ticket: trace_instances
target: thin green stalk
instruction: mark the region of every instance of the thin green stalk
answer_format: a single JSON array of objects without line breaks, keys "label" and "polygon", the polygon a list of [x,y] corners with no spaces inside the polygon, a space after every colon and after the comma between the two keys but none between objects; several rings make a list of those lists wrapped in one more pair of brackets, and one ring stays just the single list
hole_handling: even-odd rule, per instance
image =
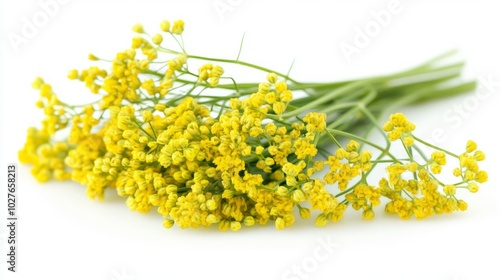
[{"label": "thin green stalk", "polygon": [[[294,83],[300,84],[299,82],[291,78],[285,74],[273,70],[265,67],[260,66],[250,63],[239,60],[216,58],[202,56],[196,55],[191,55],[185,54],[190,58],[208,61],[227,63],[230,64],[237,64],[245,66],[265,72],[271,73],[272,72],[276,73],[277,75],[282,77]],[[159,47],[158,50],[164,52],[174,54],[182,54],[184,53],[180,52]]]},{"label": "thin green stalk", "polygon": [[419,138],[412,134],[412,137],[417,141],[429,147],[443,152],[447,154],[456,158],[459,158],[459,156],[453,153],[441,148],[434,145]]}]

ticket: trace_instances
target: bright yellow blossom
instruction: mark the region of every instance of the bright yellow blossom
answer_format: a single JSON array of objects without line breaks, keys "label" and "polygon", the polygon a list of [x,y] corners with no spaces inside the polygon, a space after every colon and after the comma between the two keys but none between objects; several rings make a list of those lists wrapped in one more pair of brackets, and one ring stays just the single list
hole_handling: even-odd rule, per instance
[{"label": "bright yellow blossom", "polygon": [[[266,69],[251,64],[223,59],[210,59],[185,53],[180,37],[157,34],[150,38],[140,23],[132,27],[136,34],[129,46],[112,58],[108,70],[95,66],[80,70],[72,69],[67,78],[83,83],[96,101],[81,106],[68,104],[59,99],[51,85],[39,77],[31,84],[39,93],[36,105],[44,112],[41,127],[28,129],[26,142],[18,154],[19,161],[33,165],[31,173],[40,182],[51,180],[73,180],[85,186],[88,197],[102,199],[107,188],[113,189],[131,210],[146,213],[153,210],[164,218],[163,226],[170,228],[175,224],[182,228],[192,228],[216,226],[223,231],[238,231],[256,224],[273,224],[279,230],[293,225],[298,214],[303,220],[314,216],[316,226],[323,226],[341,220],[348,209],[361,210],[361,219],[370,220],[376,215],[374,209],[386,198],[385,212],[406,219],[413,217],[420,219],[434,215],[467,210],[468,204],[458,197],[463,188],[476,193],[481,184],[488,180],[488,173],[479,167],[485,156],[474,141],[468,141],[462,154],[455,154],[427,143],[414,134],[416,126],[400,113],[392,114],[382,128],[386,133],[386,146],[376,144],[351,132],[368,127],[363,124],[377,119],[373,116],[380,108],[356,99],[368,88],[378,91],[390,90],[386,79],[377,83],[317,84],[298,83],[286,75],[266,70],[266,83],[243,83],[225,73],[222,66],[214,63],[243,65],[255,69]],[[184,21],[161,21],[160,31],[180,36],[184,31]],[[439,175],[447,172],[446,164],[451,164],[455,182],[447,183]],[[400,139],[404,156],[394,154],[391,142]],[[171,44],[170,39],[176,41],[182,50],[175,51],[158,46]],[[192,73],[189,62],[202,61],[197,73]],[[373,171],[379,165],[387,174],[378,179]],[[421,144],[434,149],[430,156],[422,153]],[[341,96],[344,86],[353,88]],[[90,54],[89,60],[100,60],[97,56]],[[385,91],[388,97],[397,98],[389,92]]]}]

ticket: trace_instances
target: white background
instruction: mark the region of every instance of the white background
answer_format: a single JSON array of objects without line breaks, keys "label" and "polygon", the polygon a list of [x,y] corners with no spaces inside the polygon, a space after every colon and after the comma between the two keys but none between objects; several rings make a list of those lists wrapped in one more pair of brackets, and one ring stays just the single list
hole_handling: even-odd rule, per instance
[{"label": "white background", "polygon": [[[25,18],[32,22],[35,15],[45,12],[39,4],[50,0],[33,1],[1,1],[1,47],[0,100],[1,128],[0,137],[2,182],[8,163],[17,162],[17,151],[21,148],[27,127],[38,123],[41,114],[34,106],[38,93],[30,88],[31,82],[39,75],[54,86],[55,91],[69,99],[87,94],[84,85],[66,80],[67,71],[73,68],[82,69],[90,65],[86,58],[89,52],[108,58],[129,46],[132,24],[140,22],[153,33],[162,19],[182,19],[187,23],[184,38],[189,52],[211,56],[235,58],[242,34],[247,33],[241,59],[286,72],[292,60],[297,60],[291,76],[303,81],[330,81],[403,70],[450,49],[458,48],[462,59],[467,60],[466,77],[498,81],[489,91],[482,86],[475,92],[429,104],[400,109],[418,124],[417,133],[429,140],[434,129],[444,129],[446,139],[438,144],[461,153],[468,138],[475,139],[488,156],[483,166],[490,174],[490,181],[476,194],[462,193],[469,204],[469,211],[417,221],[404,221],[383,214],[383,206],[378,210],[376,219],[369,222],[362,221],[359,213],[350,213],[340,222],[320,229],[314,226],[314,219],[299,222],[284,231],[276,231],[273,226],[245,228],[238,232],[220,232],[214,228],[203,230],[163,229],[161,217],[155,213],[144,215],[129,211],[123,199],[109,192],[103,202],[91,201],[85,196],[84,187],[72,182],[39,184],[31,177],[27,166],[19,166],[18,209],[18,273],[5,272],[5,190],[1,190],[2,225],[1,230],[2,248],[0,267],[5,279],[195,279],[282,279],[293,266],[306,266],[308,279],[418,279],[441,280],[499,279],[498,260],[500,228],[498,174],[495,162],[499,159],[498,134],[500,78],[499,1],[399,1],[401,12],[392,15],[390,22],[348,61],[339,46],[343,41],[352,45],[357,27],[362,29],[374,19],[372,13],[387,8],[388,1],[257,1],[253,0],[155,1],[67,1],[24,43],[16,47],[8,39],[15,34],[21,36]],[[320,244],[329,240],[338,245],[321,261],[314,260],[316,250],[323,250]],[[218,12],[214,5],[232,5],[230,10]],[[454,122],[442,117],[450,109]],[[457,110],[465,105],[467,109],[460,115]]]}]

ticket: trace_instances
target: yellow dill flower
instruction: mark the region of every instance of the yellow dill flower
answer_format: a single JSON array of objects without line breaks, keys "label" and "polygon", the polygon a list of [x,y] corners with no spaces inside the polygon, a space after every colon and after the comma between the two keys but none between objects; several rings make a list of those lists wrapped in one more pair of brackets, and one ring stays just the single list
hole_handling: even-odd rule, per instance
[{"label": "yellow dill flower", "polygon": [[323,214],[321,214],[317,216],[315,223],[316,226],[323,227],[328,223],[328,220],[327,215]]},{"label": "yellow dill flower", "polygon": [[78,70],[74,69],[71,69],[73,70],[69,70],[71,71],[69,72],[67,77],[72,80],[77,79],[78,77]]},{"label": "yellow dill flower", "polygon": [[373,210],[370,208],[368,209],[363,211],[362,216],[363,219],[365,220],[369,220],[373,219],[374,215],[375,215]]},{"label": "yellow dill flower", "polygon": [[311,112],[306,115],[303,119],[304,123],[306,124],[306,128],[308,132],[317,132],[315,131],[322,132],[326,127],[326,114]]},{"label": "yellow dill flower", "polygon": [[281,102],[283,102],[287,103],[293,100],[293,95],[292,91],[288,90],[283,90],[283,91],[279,93],[279,98]]},{"label": "yellow dill flower", "polygon": [[230,226],[231,230],[233,231],[237,231],[241,229],[241,223],[237,221],[231,221]]},{"label": "yellow dill flower", "polygon": [[466,151],[467,153],[471,153],[477,149],[477,145],[474,141],[470,140],[469,139],[466,145]]},{"label": "yellow dill flower", "polygon": [[184,29],[184,21],[180,20],[176,20],[178,21],[175,21],[172,27],[172,33],[177,35],[181,35],[183,33]]},{"label": "yellow dill flower", "polygon": [[161,44],[163,40],[163,36],[161,34],[157,34],[152,37],[152,42],[157,45],[160,45]]},{"label": "yellow dill flower", "polygon": [[272,107],[274,112],[278,115],[282,115],[286,108],[286,105],[282,102],[275,102]]},{"label": "yellow dill flower", "polygon": [[144,29],[142,24],[138,23],[139,24],[135,24],[132,28],[133,31],[137,33],[144,33]]},{"label": "yellow dill flower", "polygon": [[269,73],[267,76],[267,78],[268,82],[273,84],[276,83],[278,78],[277,74],[273,73]]},{"label": "yellow dill flower", "polygon": [[[213,65],[209,63],[204,65],[200,67],[198,71],[199,75],[199,81],[204,81],[208,83],[211,87],[214,87],[218,85],[220,77],[223,75],[224,71],[222,67],[218,65],[213,66]],[[235,102],[237,101],[232,101]]]},{"label": "yellow dill flower", "polygon": [[284,81],[280,81],[275,83],[275,88],[277,92],[277,93],[281,93],[286,90],[287,90],[287,85]]},{"label": "yellow dill flower", "polygon": [[444,191],[446,195],[452,196],[455,195],[456,191],[456,187],[453,185],[445,185],[444,187]]},{"label": "yellow dill flower", "polygon": [[254,225],[255,224],[255,220],[254,217],[250,216],[246,216],[244,219],[244,225],[249,227]]},{"label": "yellow dill flower", "polygon": [[100,59],[99,58],[93,54],[89,54],[88,57],[88,59],[92,61],[96,61]]},{"label": "yellow dill flower", "polygon": [[[395,114],[391,114],[388,122],[385,123],[383,127],[384,131],[388,132],[388,136],[389,140],[394,141],[404,136],[404,135],[408,135],[415,129],[415,125],[408,120],[402,113],[397,113]],[[409,135],[405,137],[410,137]],[[408,142],[409,140],[405,140]]]},{"label": "yellow dill flower", "polygon": [[271,105],[275,103],[277,101],[277,97],[275,92],[268,92],[266,95],[265,99],[267,103]]},{"label": "yellow dill flower", "polygon": [[406,147],[407,145],[408,147],[413,145],[414,141],[414,138],[409,136],[407,136],[403,138],[403,141]]},{"label": "yellow dill flower", "polygon": [[168,32],[166,33],[170,32],[170,22],[167,20],[163,20],[160,24],[160,29],[164,32]]},{"label": "yellow dill flower", "polygon": [[[73,180],[85,186],[88,197],[102,199],[107,188],[113,188],[131,210],[146,213],[153,209],[164,217],[164,227],[169,228],[176,224],[181,228],[217,226],[222,231],[237,231],[246,226],[273,224],[278,230],[293,225],[297,214],[307,220],[315,211],[317,227],[339,221],[348,207],[362,211],[362,219],[374,219],[374,208],[381,204],[382,196],[389,201],[385,206],[385,212],[406,219],[413,217],[420,219],[439,214],[467,210],[468,204],[458,197],[462,189],[478,192],[480,184],[488,181],[488,173],[480,168],[480,164],[486,157],[474,141],[468,140],[463,154],[456,154],[430,144],[414,135],[415,125],[400,113],[392,114],[383,126],[389,140],[385,145],[379,145],[355,133],[372,127],[380,116],[379,104],[401,100],[388,83],[395,76],[377,77],[377,84],[369,80],[339,83],[301,83],[284,74],[267,70],[257,65],[234,60],[212,59],[185,52],[182,40],[175,40],[180,46],[167,49],[157,47],[164,42],[163,33],[149,37],[140,23],[131,28],[136,33],[130,45],[109,60],[109,69],[93,66],[82,70],[72,69],[66,77],[81,82],[98,101],[85,105],[68,104],[60,100],[54,89],[40,77],[31,85],[40,92],[36,104],[44,114],[40,127],[28,129],[25,145],[18,153],[19,161],[33,165],[31,173],[38,181],[59,180]],[[262,83],[244,82],[232,66],[247,67],[265,72],[267,81]],[[158,28],[163,32],[180,35],[184,32],[184,22],[180,20],[171,23],[165,19]],[[459,182],[448,183],[439,176],[447,162],[456,162],[452,172]],[[401,140],[403,155],[395,153],[390,141]],[[230,64],[232,77],[224,76],[224,69],[215,63]],[[385,178],[376,178],[375,165],[386,169]],[[409,92],[423,84],[416,82],[398,89]],[[192,61],[201,61],[197,75],[190,70]],[[421,145],[437,150],[429,156],[422,152]],[[89,60],[101,60],[90,53]],[[436,70],[431,64],[422,69]],[[296,90],[304,94],[293,98]],[[314,177],[324,171],[323,178]]]},{"label": "yellow dill flower", "polygon": [[275,220],[275,225],[276,229],[280,229],[278,230],[285,228],[285,222],[283,218],[280,217]]},{"label": "yellow dill flower", "polygon": [[469,182],[468,185],[468,190],[472,193],[474,193],[478,191],[479,190],[479,186],[474,182]]},{"label": "yellow dill flower", "polygon": [[308,219],[309,218],[311,214],[309,209],[307,208],[300,208],[300,210],[299,210],[301,218],[306,219]]}]

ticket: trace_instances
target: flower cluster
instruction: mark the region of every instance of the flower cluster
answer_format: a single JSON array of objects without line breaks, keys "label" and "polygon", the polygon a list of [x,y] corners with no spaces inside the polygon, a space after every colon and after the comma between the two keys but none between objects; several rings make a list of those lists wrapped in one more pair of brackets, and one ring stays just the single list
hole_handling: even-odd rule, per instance
[{"label": "flower cluster", "polygon": [[[34,85],[41,97],[37,104],[46,113],[40,129],[30,127],[25,145],[19,152],[19,160],[33,165],[33,175],[41,182],[54,178],[58,180],[73,180],[85,186],[88,197],[103,199],[106,189],[111,188],[124,198],[129,208],[144,214],[154,209],[164,218],[164,226],[168,228],[176,224],[182,228],[207,227],[215,223],[221,230],[238,230],[243,226],[263,225],[272,222],[278,230],[292,225],[297,214],[306,220],[316,210],[316,226],[339,221],[349,207],[362,211],[362,218],[368,220],[375,216],[373,208],[379,206],[383,197],[389,200],[385,207],[386,213],[397,214],[404,219],[414,216],[421,219],[432,215],[467,209],[467,204],[456,196],[457,189],[464,188],[476,193],[479,184],[487,181],[487,173],[479,168],[478,163],[486,158],[473,141],[469,141],[464,154],[458,155],[432,145],[414,135],[415,126],[402,114],[393,114],[383,127],[389,141],[401,140],[407,154],[404,158],[393,156],[390,142],[382,147],[339,127],[357,124],[359,120],[349,120],[355,110],[364,115],[366,120],[374,122],[377,111],[371,107],[370,101],[350,102],[347,88],[359,93],[367,84],[328,84],[310,85],[309,89],[318,93],[294,99],[293,89],[305,90],[304,86],[285,75],[268,70],[266,83],[234,83],[222,84],[224,68],[211,62],[201,64],[197,73],[190,72],[187,64],[190,59],[211,60],[163,47],[165,34],[178,43],[184,29],[184,23],[163,21],[159,27],[164,33],[148,37],[142,25],[134,25],[133,30],[140,35],[134,38],[130,48],[117,54],[108,71],[95,66],[82,71],[71,70],[67,78],[83,81],[90,92],[102,96],[96,102],[81,106],[69,105],[60,101],[47,83],[38,78]],[[453,171],[459,182],[444,184],[438,177],[450,156],[458,161]],[[372,170],[386,163],[387,178],[373,180]],[[435,150],[428,158],[417,146],[424,145]],[[206,90],[231,91],[222,95],[200,94]],[[344,105],[335,103],[340,93],[346,92]],[[170,59],[160,60],[158,53],[171,54]],[[362,145],[370,145],[375,150],[362,149]],[[91,54],[91,60],[101,60]],[[331,91],[327,94],[321,91],[325,88]],[[345,120],[340,126],[337,120]],[[366,97],[377,89],[373,88]]]}]

